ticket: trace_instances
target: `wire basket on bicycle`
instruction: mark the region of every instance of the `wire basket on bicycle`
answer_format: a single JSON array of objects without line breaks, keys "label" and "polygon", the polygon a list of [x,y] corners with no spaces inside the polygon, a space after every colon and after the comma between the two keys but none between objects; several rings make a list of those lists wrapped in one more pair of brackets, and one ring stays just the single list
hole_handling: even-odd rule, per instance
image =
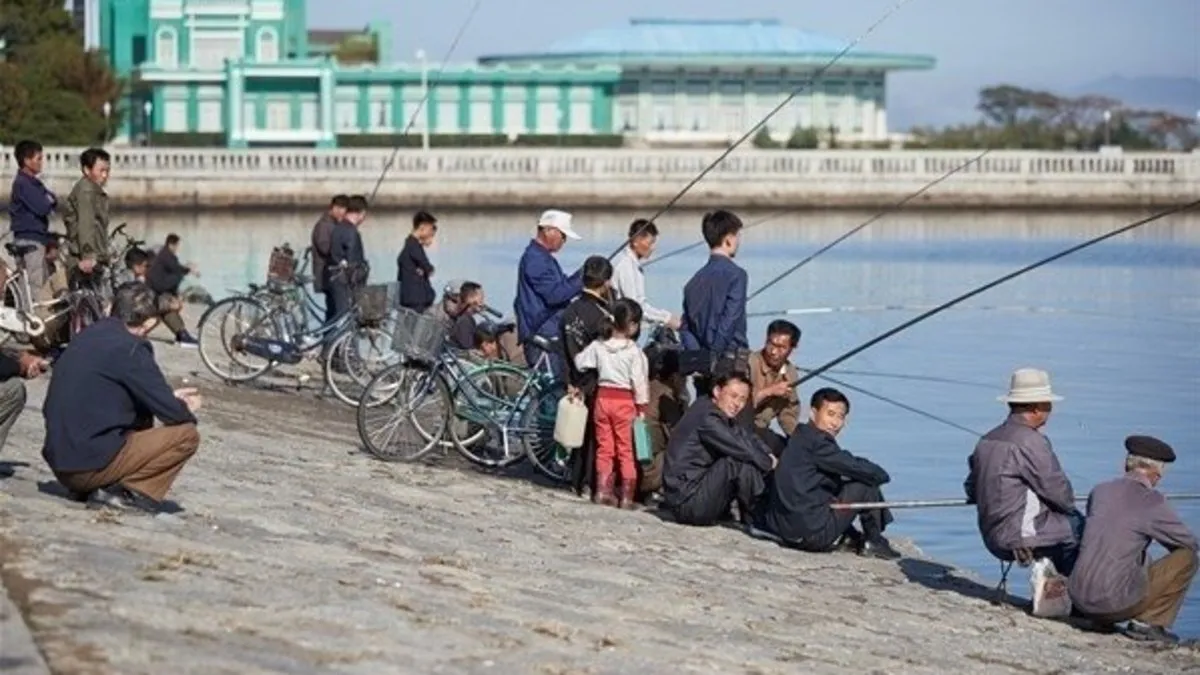
[{"label": "wire basket on bicycle", "polygon": [[288,243],[284,243],[283,245],[272,249],[269,260],[267,277],[269,282],[288,283],[294,282],[296,278],[297,261],[295,253]]},{"label": "wire basket on bicycle", "polygon": [[381,325],[387,318],[392,308],[397,305],[399,284],[395,282],[367,285],[356,288],[354,301],[358,309],[358,318],[361,325],[376,326]]},{"label": "wire basket on bicycle", "polygon": [[439,357],[446,342],[446,328],[443,322],[429,314],[419,313],[407,308],[401,307],[397,309],[392,345],[394,350],[409,360],[424,363],[434,363]]}]

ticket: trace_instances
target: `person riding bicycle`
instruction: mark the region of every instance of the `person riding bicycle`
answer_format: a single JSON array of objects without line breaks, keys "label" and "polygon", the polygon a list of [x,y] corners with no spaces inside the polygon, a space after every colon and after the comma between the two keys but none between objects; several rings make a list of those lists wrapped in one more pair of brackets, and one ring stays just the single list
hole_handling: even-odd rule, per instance
[{"label": "person riding bicycle", "polygon": [[98,267],[102,270],[110,264],[109,227],[109,202],[104,187],[110,175],[110,156],[104,149],[90,148],[80,154],[81,177],[74,185],[62,209],[62,214],[67,233],[65,253],[62,257],[72,277],[78,279],[88,278],[95,274]]}]

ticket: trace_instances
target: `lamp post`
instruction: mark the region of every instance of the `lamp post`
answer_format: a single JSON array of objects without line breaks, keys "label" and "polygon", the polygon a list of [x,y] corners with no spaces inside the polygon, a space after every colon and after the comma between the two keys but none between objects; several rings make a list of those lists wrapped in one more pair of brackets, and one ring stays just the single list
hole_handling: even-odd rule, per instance
[{"label": "lamp post", "polygon": [[111,121],[112,105],[110,101],[105,101],[102,106],[102,112],[105,122],[103,136],[103,141],[102,145],[107,145],[109,139],[111,127]]},{"label": "lamp post", "polygon": [[1104,124],[1104,146],[1111,146],[1111,128],[1112,112],[1106,109],[1103,114]]},{"label": "lamp post", "polygon": [[153,104],[150,100],[146,100],[143,104],[145,135],[145,144],[147,147],[151,146],[152,140],[153,126],[152,122]]},{"label": "lamp post", "polygon": [[421,88],[422,96],[420,104],[422,109],[418,113],[423,117],[422,122],[422,150],[427,153],[430,149],[429,110],[429,93],[428,70],[426,56],[424,49],[418,49],[416,53],[416,57],[419,62],[421,70]]}]

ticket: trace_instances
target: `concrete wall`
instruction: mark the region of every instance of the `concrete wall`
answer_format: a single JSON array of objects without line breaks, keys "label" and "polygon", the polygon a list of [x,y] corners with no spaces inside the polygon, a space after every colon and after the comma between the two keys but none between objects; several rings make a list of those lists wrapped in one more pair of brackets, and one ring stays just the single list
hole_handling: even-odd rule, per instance
[{"label": "concrete wall", "polygon": [[[429,152],[374,150],[246,150],[116,149],[109,194],[121,206],[205,209],[324,206],[330,195],[341,192],[369,194],[383,175],[373,206],[377,208],[422,206],[487,208],[604,207],[659,209],[719,156],[715,151],[547,150],[438,150]],[[904,208],[1033,207],[1076,208],[1154,207],[1179,204],[1200,198],[1200,154],[1126,154],[995,152],[950,152],[770,151],[738,150],[715,168],[682,199],[679,206],[747,208],[888,208],[908,198]],[[64,196],[78,175],[77,149],[47,149],[45,176],[52,189]],[[0,180],[10,180],[16,167],[7,153],[0,163]]]}]

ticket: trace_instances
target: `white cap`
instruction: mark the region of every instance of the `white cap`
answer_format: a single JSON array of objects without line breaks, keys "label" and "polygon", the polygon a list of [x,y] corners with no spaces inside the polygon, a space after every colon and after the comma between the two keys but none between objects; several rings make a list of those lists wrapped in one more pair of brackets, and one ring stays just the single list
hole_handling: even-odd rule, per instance
[{"label": "white cap", "polygon": [[582,237],[575,232],[572,226],[573,215],[569,213],[561,210],[550,209],[543,212],[538,221],[538,228],[546,227],[559,230],[567,239],[574,240],[580,240]]}]

